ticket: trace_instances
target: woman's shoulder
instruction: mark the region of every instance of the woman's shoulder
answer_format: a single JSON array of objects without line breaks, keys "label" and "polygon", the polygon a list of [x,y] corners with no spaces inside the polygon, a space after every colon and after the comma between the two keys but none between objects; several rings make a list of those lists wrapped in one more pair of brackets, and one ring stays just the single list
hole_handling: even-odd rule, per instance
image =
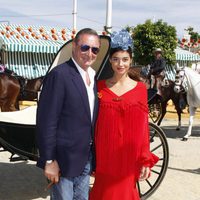
[{"label": "woman's shoulder", "polygon": [[136,91],[138,95],[138,96],[136,97],[141,98],[141,102],[143,102],[143,100],[146,100],[147,96],[147,89],[146,85],[142,82],[138,82],[136,88],[135,92]]},{"label": "woman's shoulder", "polygon": [[107,81],[105,80],[98,80],[97,83],[98,92],[99,91],[102,89],[106,86],[105,82]]},{"label": "woman's shoulder", "polygon": [[106,80],[105,79],[103,80],[99,80],[98,79],[97,84],[101,84],[105,83]]},{"label": "woman's shoulder", "polygon": [[144,83],[140,81],[137,82],[138,87],[143,89],[146,90],[147,90],[147,88],[145,84],[146,83]]}]

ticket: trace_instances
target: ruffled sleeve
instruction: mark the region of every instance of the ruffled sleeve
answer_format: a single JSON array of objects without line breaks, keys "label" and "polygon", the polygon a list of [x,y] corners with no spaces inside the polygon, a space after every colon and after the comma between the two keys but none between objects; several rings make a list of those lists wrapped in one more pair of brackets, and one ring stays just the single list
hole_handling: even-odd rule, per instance
[{"label": "ruffled sleeve", "polygon": [[[148,113],[145,113],[144,125],[145,125],[144,133],[143,138],[144,138],[143,141],[141,153],[140,159],[141,167],[143,166],[152,168],[158,161],[159,159],[155,154],[151,153],[150,148],[150,141],[149,126]],[[147,94],[145,98],[145,103],[147,106]]]},{"label": "ruffled sleeve", "polygon": [[144,166],[144,167],[148,167],[152,168],[159,160],[159,157],[158,157],[149,150],[149,138],[146,138],[146,141],[144,141],[144,145],[143,146],[141,155],[140,159],[141,167]]}]

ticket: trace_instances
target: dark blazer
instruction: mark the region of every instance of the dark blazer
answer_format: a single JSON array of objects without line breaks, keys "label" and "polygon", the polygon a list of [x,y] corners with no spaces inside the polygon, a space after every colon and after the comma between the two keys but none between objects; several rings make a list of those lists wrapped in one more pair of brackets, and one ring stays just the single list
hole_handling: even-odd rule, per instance
[{"label": "dark blazer", "polygon": [[90,143],[93,138],[94,126],[98,108],[96,84],[94,88],[95,96],[95,104],[93,121],[91,122],[89,103],[86,89],[81,76],[71,58],[69,61],[58,66],[57,66],[48,73],[44,80],[43,86],[38,104],[37,115],[36,119],[37,141],[39,152],[39,159],[37,163],[37,166],[44,168],[46,160],[57,160],[61,171],[61,176],[68,177],[74,177],[80,175],[84,168],[88,159],[91,147]]},{"label": "dark blazer", "polygon": [[165,68],[166,63],[164,58],[158,58],[160,59],[156,59],[152,64],[150,68],[151,74],[153,75],[157,75],[161,73]]}]

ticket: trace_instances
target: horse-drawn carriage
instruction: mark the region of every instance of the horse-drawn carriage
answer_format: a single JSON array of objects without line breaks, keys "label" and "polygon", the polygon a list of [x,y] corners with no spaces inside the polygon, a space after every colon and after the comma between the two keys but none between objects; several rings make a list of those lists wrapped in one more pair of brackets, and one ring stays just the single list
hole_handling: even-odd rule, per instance
[{"label": "horse-drawn carriage", "polygon": [[[36,117],[37,105],[34,105],[19,111],[9,112],[0,112],[0,144],[3,148],[11,153],[11,162],[20,159],[31,160],[36,161],[38,157],[38,153],[37,146],[35,138],[36,130]],[[168,164],[168,160],[169,154],[167,141],[164,133],[161,128],[154,124],[150,122],[149,124],[150,132],[150,143],[151,151],[155,154],[160,158],[158,162],[152,169],[152,173],[150,178],[143,182],[138,182],[137,186],[142,199],[148,198],[158,187],[162,181],[165,175],[167,168]],[[97,60],[92,67],[94,68],[97,73],[97,79],[103,79],[105,75],[108,76],[109,72],[105,66],[106,61],[108,57],[108,52],[110,45],[109,37],[105,36],[101,36],[101,49],[98,55]],[[51,65],[47,73],[53,68],[59,64],[66,61],[71,55],[71,41],[69,41],[61,47]],[[151,102],[154,97],[156,93],[152,92],[149,97],[149,102]]]}]

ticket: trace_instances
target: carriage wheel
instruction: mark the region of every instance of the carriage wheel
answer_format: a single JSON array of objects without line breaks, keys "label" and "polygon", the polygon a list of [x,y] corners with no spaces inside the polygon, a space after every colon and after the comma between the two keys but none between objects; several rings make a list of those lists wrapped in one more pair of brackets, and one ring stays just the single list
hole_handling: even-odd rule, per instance
[{"label": "carriage wheel", "polygon": [[[163,130],[156,125],[150,122],[149,124],[150,134],[150,148],[152,153],[159,157],[159,161],[157,163],[151,170],[151,176],[146,180],[141,182],[137,182],[137,186],[141,199],[141,200],[145,200],[146,199],[153,194],[158,187],[161,183],[165,175],[168,166],[168,162],[169,154],[167,140]],[[90,189],[93,185],[94,181],[94,177],[91,177],[90,182]]]},{"label": "carriage wheel", "polygon": [[150,132],[150,151],[160,158],[157,164],[151,169],[151,176],[146,180],[145,181],[137,182],[137,186],[141,199],[141,200],[145,200],[146,199],[154,193],[161,183],[166,173],[166,172],[168,165],[169,153],[167,140],[165,135],[162,129],[156,125],[150,122],[149,124]]},{"label": "carriage wheel", "polygon": [[162,108],[160,100],[159,102],[154,102],[156,103],[149,104],[149,116],[151,120],[153,123],[157,123],[161,117],[162,113]]}]

